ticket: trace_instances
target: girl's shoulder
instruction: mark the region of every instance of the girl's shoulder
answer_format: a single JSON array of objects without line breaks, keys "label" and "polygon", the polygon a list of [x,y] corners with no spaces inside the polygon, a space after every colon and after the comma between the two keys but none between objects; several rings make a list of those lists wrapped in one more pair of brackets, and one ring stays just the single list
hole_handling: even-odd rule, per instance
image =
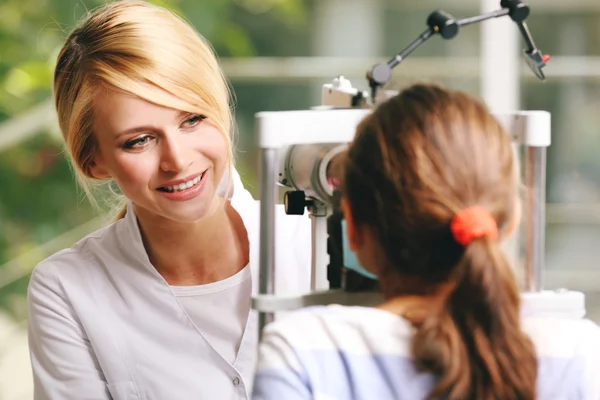
[{"label": "girl's shoulder", "polygon": [[275,335],[284,337],[290,346],[297,348],[313,349],[317,348],[354,353],[373,354],[394,354],[400,356],[409,356],[409,346],[414,329],[408,321],[401,317],[385,311],[370,307],[333,305],[308,307],[289,314],[277,320],[265,328],[265,335]]}]

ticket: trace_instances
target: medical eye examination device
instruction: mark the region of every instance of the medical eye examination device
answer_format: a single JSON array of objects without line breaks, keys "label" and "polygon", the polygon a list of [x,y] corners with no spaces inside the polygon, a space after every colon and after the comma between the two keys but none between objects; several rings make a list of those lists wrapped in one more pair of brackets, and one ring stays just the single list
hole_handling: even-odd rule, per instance
[{"label": "medical eye examination device", "polygon": [[[376,64],[366,74],[369,90],[363,91],[354,88],[348,80],[341,76],[322,86],[322,105],[310,109],[289,111],[261,112],[256,114],[256,139],[260,154],[259,181],[261,206],[260,213],[259,294],[252,298],[252,307],[259,312],[259,333],[279,313],[314,305],[340,304],[347,305],[374,305],[381,301],[376,278],[354,266],[356,262],[350,259],[343,228],[344,221],[339,205],[336,162],[354,136],[357,124],[381,102],[398,93],[382,89],[392,76],[392,71],[417,48],[431,38],[438,35],[448,40],[456,37],[462,27],[494,18],[508,16],[516,25],[526,45],[523,55],[525,62],[539,80],[545,81],[543,70],[549,59],[536,46],[525,22],[530,13],[530,6],[519,0],[501,0],[499,10],[457,20],[445,11],[435,11],[428,16],[424,32],[389,61]],[[544,290],[543,283],[545,244],[545,226],[546,152],[551,142],[551,115],[545,111],[522,111],[500,113],[492,111],[511,137],[525,189],[522,194],[523,222],[515,237],[503,245],[522,282],[522,312],[570,316],[581,319],[585,314],[583,293],[564,290]],[[285,266],[275,266],[276,230],[275,217],[279,190],[286,189],[283,199],[286,215],[308,215],[311,221],[311,279],[311,288],[309,293],[276,293],[275,288],[275,273],[285,273]]]}]

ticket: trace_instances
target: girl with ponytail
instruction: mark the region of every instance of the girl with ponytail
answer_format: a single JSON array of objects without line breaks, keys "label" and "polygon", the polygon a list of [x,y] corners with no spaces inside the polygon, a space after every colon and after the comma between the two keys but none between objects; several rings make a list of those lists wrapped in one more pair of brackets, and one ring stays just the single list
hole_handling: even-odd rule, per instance
[{"label": "girl with ponytail", "polygon": [[349,245],[363,268],[377,276],[385,303],[373,308],[332,305],[306,308],[267,326],[263,333],[253,400],[340,399],[348,400],[427,399],[469,400],[600,399],[600,327],[589,321],[546,316],[524,316],[520,311],[520,294],[513,269],[499,246],[519,223],[518,177],[510,137],[482,103],[467,94],[433,85],[415,84],[381,105],[360,124],[343,162],[342,203]]}]

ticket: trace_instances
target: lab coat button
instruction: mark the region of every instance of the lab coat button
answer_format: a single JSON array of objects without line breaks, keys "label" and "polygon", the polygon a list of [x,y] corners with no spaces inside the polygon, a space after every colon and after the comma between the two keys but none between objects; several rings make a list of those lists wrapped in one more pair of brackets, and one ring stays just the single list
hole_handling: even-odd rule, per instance
[{"label": "lab coat button", "polygon": [[237,377],[236,376],[233,380],[233,382],[234,386],[238,386],[240,383],[240,379]]}]

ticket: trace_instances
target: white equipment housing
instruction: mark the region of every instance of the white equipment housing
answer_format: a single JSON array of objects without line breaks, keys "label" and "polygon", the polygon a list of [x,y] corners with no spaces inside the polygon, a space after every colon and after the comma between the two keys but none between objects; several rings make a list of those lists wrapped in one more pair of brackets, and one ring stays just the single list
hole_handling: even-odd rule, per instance
[{"label": "white equipment housing", "polygon": [[[269,112],[261,112],[256,115],[256,138],[260,153],[260,278],[259,294],[253,298],[252,307],[259,312],[259,330],[271,321],[275,312],[287,311],[318,304],[370,305],[380,300],[377,293],[349,292],[339,289],[330,289],[327,274],[329,255],[327,249],[327,217],[331,211],[327,203],[327,167],[332,158],[353,139],[357,125],[372,109],[356,102],[357,91],[342,76],[323,86],[323,106],[308,110]],[[569,315],[581,319],[585,314],[584,297],[582,293],[565,290],[549,291],[543,289],[545,234],[546,151],[551,142],[551,115],[545,111],[515,111],[494,114],[511,136],[517,152],[524,155],[518,158],[524,175],[525,194],[523,223],[517,235],[524,238],[524,254],[522,258],[519,240],[513,241],[506,250],[513,261],[523,260],[524,284],[522,296],[524,313]],[[277,202],[278,186],[287,186],[303,190],[312,202],[307,206],[312,223],[312,249],[312,269],[311,292],[300,295],[274,292],[275,270],[275,207]],[[376,103],[395,93],[380,91]]]}]

